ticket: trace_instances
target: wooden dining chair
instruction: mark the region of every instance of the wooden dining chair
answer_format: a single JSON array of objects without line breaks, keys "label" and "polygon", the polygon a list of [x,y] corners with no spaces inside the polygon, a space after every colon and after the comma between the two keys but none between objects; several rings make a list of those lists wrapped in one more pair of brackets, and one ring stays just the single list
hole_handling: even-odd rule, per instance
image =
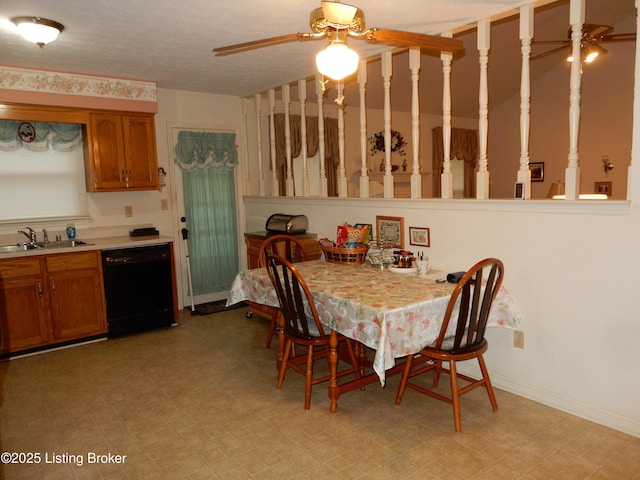
[{"label": "wooden dining chair", "polygon": [[[289,261],[293,263],[311,260],[303,245],[299,240],[290,235],[279,234],[267,238],[261,245],[258,256],[258,262],[260,267],[266,267],[266,256],[275,254],[281,255]],[[270,348],[274,334],[277,328],[277,320],[280,310],[279,308],[264,305],[260,307],[260,313],[265,316],[269,317],[270,324],[267,336],[266,348]]]},{"label": "wooden dining chair", "polygon": [[[444,315],[438,338],[434,343],[423,348],[417,353],[408,357],[396,397],[396,405],[400,405],[406,386],[452,405],[456,432],[461,432],[460,396],[481,385],[486,389],[493,411],[499,410],[483,355],[488,347],[485,332],[490,309],[502,283],[504,272],[503,262],[495,258],[487,258],[477,263],[466,272],[453,291]],[[476,358],[483,378],[476,379],[458,372],[456,363]],[[450,375],[451,396],[449,397],[433,391],[437,388],[442,371]],[[408,380],[430,371],[434,372],[432,389]],[[463,387],[457,383],[460,379],[464,381]],[[448,368],[442,365],[448,361]]]},{"label": "wooden dining chair", "polygon": [[[314,379],[313,371],[315,362],[320,359],[326,359],[329,369],[329,352],[330,332],[325,332],[325,328],[320,321],[314,301],[306,283],[293,264],[280,255],[269,255],[267,259],[267,270],[278,296],[284,320],[284,338],[285,342],[283,360],[280,366],[277,381],[277,388],[281,389],[287,370],[292,369],[305,376],[305,410],[310,408],[312,386],[329,380],[329,374]],[[338,333],[338,346],[340,351],[345,351],[347,361],[350,366],[337,372],[338,377],[350,374],[354,374],[359,379],[361,375],[352,340]],[[297,354],[292,350],[295,345],[303,347],[304,352]],[[343,355],[338,355],[339,361]]]}]

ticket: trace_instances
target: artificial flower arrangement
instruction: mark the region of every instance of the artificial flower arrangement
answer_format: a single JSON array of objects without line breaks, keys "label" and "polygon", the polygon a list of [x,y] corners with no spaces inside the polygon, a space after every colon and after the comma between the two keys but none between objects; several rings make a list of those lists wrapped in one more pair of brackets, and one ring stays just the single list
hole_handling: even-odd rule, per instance
[{"label": "artificial flower arrangement", "polygon": [[[397,152],[401,156],[405,156],[407,152],[403,149],[407,144],[399,131],[391,129],[391,153]],[[378,152],[385,152],[385,146],[384,131],[380,131],[371,136],[368,140],[371,146],[370,153],[373,155]]]}]

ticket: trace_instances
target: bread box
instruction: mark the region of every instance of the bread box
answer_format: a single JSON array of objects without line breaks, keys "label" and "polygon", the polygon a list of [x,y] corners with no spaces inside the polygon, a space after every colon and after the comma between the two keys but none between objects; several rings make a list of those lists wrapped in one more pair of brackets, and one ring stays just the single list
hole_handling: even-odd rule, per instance
[{"label": "bread box", "polygon": [[308,226],[308,221],[306,215],[291,215],[278,213],[270,216],[267,221],[265,227],[266,231],[270,233],[293,234],[299,234],[306,233]]}]

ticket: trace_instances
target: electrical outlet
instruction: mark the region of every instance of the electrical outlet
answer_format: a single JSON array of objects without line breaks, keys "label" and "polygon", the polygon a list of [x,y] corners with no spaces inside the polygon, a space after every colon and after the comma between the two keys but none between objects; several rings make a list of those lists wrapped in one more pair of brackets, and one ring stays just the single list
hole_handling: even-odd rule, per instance
[{"label": "electrical outlet", "polygon": [[132,206],[128,205],[124,207],[125,213],[125,217],[133,217],[133,210]]},{"label": "electrical outlet", "polygon": [[161,210],[168,210],[168,200],[166,199],[161,199]]},{"label": "electrical outlet", "polygon": [[517,348],[524,349],[524,332],[522,331],[514,331],[513,347]]}]

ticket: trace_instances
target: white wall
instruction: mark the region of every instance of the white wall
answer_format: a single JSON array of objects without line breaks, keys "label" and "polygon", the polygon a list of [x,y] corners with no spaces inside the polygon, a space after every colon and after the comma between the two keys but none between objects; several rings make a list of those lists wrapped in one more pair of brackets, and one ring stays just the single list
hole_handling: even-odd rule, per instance
[{"label": "white wall", "polygon": [[451,271],[463,270],[485,256],[497,256],[504,261],[506,268],[505,284],[524,314],[525,349],[514,349],[511,330],[493,328],[489,334],[490,347],[487,357],[490,372],[496,386],[640,437],[640,382],[637,374],[638,352],[636,339],[640,337],[640,296],[635,293],[640,256],[636,240],[640,233],[640,215],[637,209],[624,202],[591,205],[548,201],[506,201],[339,199],[262,198],[246,197],[247,230],[260,230],[269,215],[275,212],[308,215],[309,231],[332,238],[339,223],[375,223],[375,215],[399,216],[404,218],[406,239],[409,226],[430,227],[432,247],[426,250],[435,268]]}]

